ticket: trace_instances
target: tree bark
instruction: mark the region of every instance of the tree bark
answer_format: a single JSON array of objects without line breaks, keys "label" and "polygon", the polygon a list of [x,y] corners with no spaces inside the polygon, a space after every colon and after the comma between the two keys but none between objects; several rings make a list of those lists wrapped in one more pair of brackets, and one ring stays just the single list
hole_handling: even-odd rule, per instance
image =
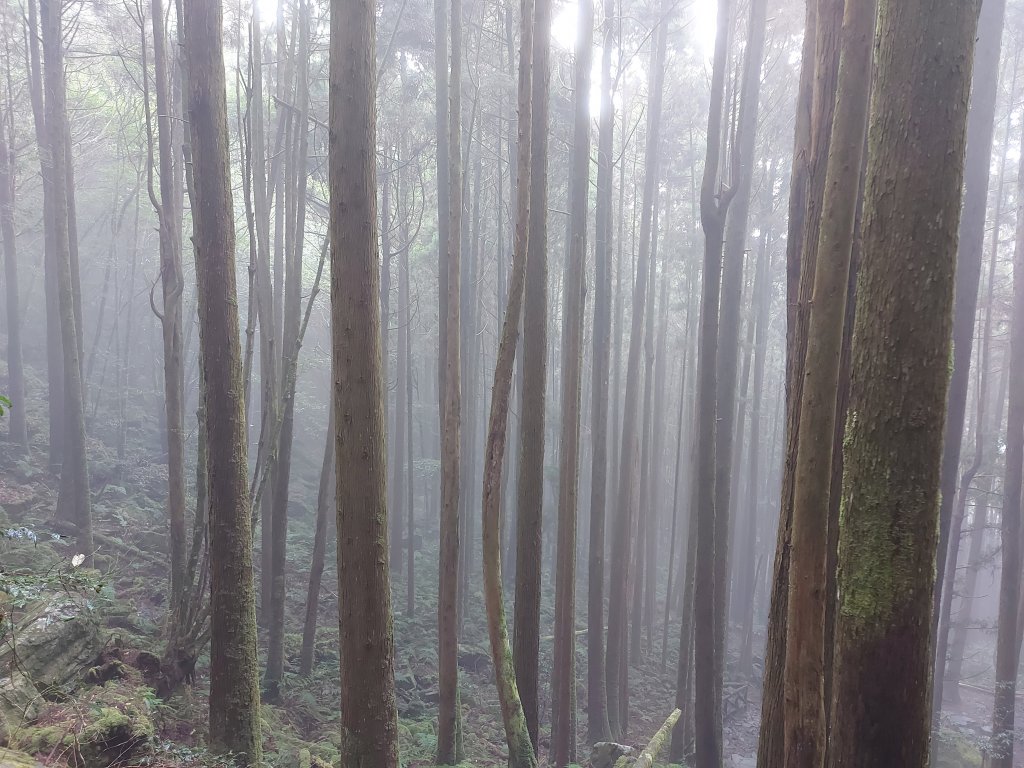
[{"label": "tree bark", "polygon": [[211,641],[211,663],[209,743],[216,753],[231,753],[237,766],[258,766],[262,758],[254,587],[252,573],[251,523],[247,477],[247,454],[234,254],[235,244],[222,38],[223,13],[220,0],[184,0],[185,53],[189,64],[188,101],[195,189],[193,212],[203,374],[205,378],[208,443]]},{"label": "tree bark", "polygon": [[[520,93],[517,158],[517,200],[521,189],[529,188],[529,225],[523,310],[522,397],[517,488],[516,537],[516,579],[513,630],[513,653],[516,681],[534,748],[539,745],[539,657],[546,397],[548,355],[547,326],[548,318],[547,205],[551,0],[531,0],[530,6],[534,8],[532,58],[520,62],[521,69],[532,61],[530,110],[524,111],[525,101]],[[525,130],[530,132],[529,144],[524,144]],[[525,146],[529,147],[528,158],[522,158]]]},{"label": "tree bark", "polygon": [[[829,540],[829,510],[835,430],[850,267],[854,245],[867,119],[876,5],[872,1],[847,4],[844,12],[836,106],[829,151],[809,327],[794,484],[785,671],[785,764],[794,768],[820,768],[826,755],[826,707],[824,697],[827,648],[825,642]],[[850,183],[851,173],[859,183]]]},{"label": "tree bark", "polygon": [[379,305],[379,258],[377,233],[375,7],[371,0],[333,0],[331,13],[329,155],[333,374],[333,402],[336,414],[337,522],[341,652],[341,765],[398,768],[398,728],[394,681],[394,647],[390,593],[384,408]]},{"label": "tree bark", "polygon": [[851,371],[850,418],[846,436],[839,552],[838,603],[829,766],[928,765],[931,723],[932,615],[935,583],[934,559],[938,536],[938,498],[952,318],[957,231],[959,221],[968,93],[979,2],[880,1],[878,17],[863,220],[863,255],[859,273]]}]

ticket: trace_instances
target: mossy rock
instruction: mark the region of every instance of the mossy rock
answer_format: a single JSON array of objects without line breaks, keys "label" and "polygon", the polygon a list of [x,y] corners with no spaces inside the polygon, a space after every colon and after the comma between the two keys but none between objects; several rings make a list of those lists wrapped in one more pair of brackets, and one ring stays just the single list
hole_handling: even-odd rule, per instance
[{"label": "mossy rock", "polygon": [[18,752],[3,748],[0,748],[0,768],[42,768],[41,764],[29,755],[22,752]]},{"label": "mossy rock", "polygon": [[102,707],[97,716],[84,728],[79,736],[80,747],[84,763],[89,766],[108,766],[115,765],[148,751],[152,746],[155,735],[155,728],[150,718],[131,704],[126,704],[123,708],[109,707]]}]

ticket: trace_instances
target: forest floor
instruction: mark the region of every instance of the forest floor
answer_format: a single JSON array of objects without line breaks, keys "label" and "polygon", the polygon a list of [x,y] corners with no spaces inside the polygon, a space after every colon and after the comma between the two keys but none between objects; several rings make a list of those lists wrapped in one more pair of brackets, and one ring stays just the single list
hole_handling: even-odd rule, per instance
[{"label": "forest floor", "polygon": [[[56,486],[37,451],[31,460],[15,460],[0,453],[0,528],[9,532],[0,538],[0,577],[17,597],[0,603],[0,614],[17,622],[37,605],[63,593],[98,618],[100,628],[91,650],[70,678],[48,691],[48,701],[37,702],[32,722],[4,723],[0,706],[0,740],[31,754],[44,765],[189,767],[223,766],[202,748],[207,712],[208,658],[200,657],[194,681],[163,700],[154,695],[150,664],[162,654],[166,599],[165,469],[157,455],[140,459],[127,468],[99,443],[91,445],[99,573],[74,568],[75,539],[52,535],[66,529],[55,518]],[[286,673],[281,701],[263,708],[263,732],[267,765],[285,768],[311,768],[338,760],[338,640],[336,598],[329,552],[316,647],[316,666],[310,678],[296,673],[313,525],[308,510],[297,507],[289,531]],[[420,531],[423,547],[416,555],[418,589],[415,614],[407,614],[404,574],[394,577],[396,683],[400,720],[400,744],[403,766],[432,766],[436,742],[436,525]],[[471,589],[465,606],[460,649],[461,684],[466,765],[504,767],[507,755],[489,654],[481,593]],[[631,712],[627,743],[643,746],[674,707],[679,619],[669,626],[666,658],[662,663],[660,626],[630,673]],[[991,698],[968,688],[958,707],[947,706],[946,723],[956,730],[940,768],[970,768],[991,712]],[[725,720],[726,768],[753,768],[755,760],[760,704],[760,679],[734,681],[746,685],[746,707]],[[550,574],[545,570],[541,654],[541,757],[546,758],[549,746],[552,603]],[[580,634],[577,645],[578,763],[589,764],[590,750],[586,743],[586,636]],[[11,644],[10,623],[0,625],[0,650]],[[587,623],[581,610],[577,626]]]}]

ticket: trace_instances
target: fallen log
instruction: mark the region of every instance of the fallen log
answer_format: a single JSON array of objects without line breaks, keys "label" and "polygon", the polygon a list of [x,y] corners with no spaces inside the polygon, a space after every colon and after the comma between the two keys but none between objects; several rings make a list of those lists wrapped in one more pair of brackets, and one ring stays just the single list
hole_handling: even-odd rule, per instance
[{"label": "fallen log", "polygon": [[[681,715],[681,710],[675,709],[669,716],[661,727],[654,735],[648,744],[632,764],[632,768],[653,768],[655,760],[667,742],[674,727]],[[624,755],[615,763],[615,768],[628,768],[630,764],[630,757]]]}]

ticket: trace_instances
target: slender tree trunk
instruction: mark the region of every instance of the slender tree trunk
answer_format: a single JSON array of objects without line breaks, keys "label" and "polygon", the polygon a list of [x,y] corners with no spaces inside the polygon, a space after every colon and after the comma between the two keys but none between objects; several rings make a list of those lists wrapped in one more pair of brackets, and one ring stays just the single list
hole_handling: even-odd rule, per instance
[{"label": "slender tree trunk", "polygon": [[258,766],[262,759],[255,605],[251,550],[251,524],[247,476],[247,448],[235,275],[235,235],[230,175],[221,0],[184,0],[185,53],[189,63],[188,100],[195,188],[193,213],[202,356],[209,451],[209,499],[211,662],[209,743],[216,753],[231,753],[237,766]]},{"label": "slender tree trunk", "polygon": [[[1022,475],[1024,467],[1024,391],[1018,385],[1010,388],[1007,424],[1003,501],[1001,513],[1001,550],[1002,554],[995,662],[995,692],[990,760],[991,768],[1010,768],[1013,764],[1016,695],[1020,648],[1017,630],[1020,594]],[[1024,380],[1024,204],[1021,195],[1024,191],[1024,155],[1022,155],[1018,178],[1018,201],[1013,276],[1013,299],[1010,322],[1010,352],[1009,365],[1011,382]]]},{"label": "slender tree trunk", "polygon": [[[829,766],[927,766],[929,757],[932,655],[931,615],[933,609],[942,436],[948,380],[957,235],[960,212],[968,94],[979,2],[952,1],[882,0],[879,4],[863,221],[863,244],[852,355],[849,425],[845,445],[832,720]],[[928,125],[927,132],[910,127]]]},{"label": "slender tree trunk", "polygon": [[40,165],[43,192],[44,252],[44,281],[47,357],[49,467],[52,473],[59,473],[63,464],[65,443],[64,432],[65,408],[63,358],[61,345],[54,216],[55,194],[53,182],[53,159],[46,149],[48,145],[47,122],[40,48],[41,35],[36,0],[28,0],[28,37],[30,65],[30,94]]},{"label": "slender tree trunk", "polygon": [[341,649],[341,766],[398,768],[398,728],[394,681],[394,647],[389,576],[388,518],[386,480],[386,443],[379,306],[379,265],[376,206],[375,5],[369,0],[333,0],[331,13],[330,130],[331,285],[334,406],[337,414],[336,435],[338,564]]},{"label": "slender tree trunk", "polygon": [[612,100],[611,55],[614,38],[614,0],[604,0],[604,30],[602,47],[597,180],[597,207],[595,217],[595,284],[594,299],[592,383],[591,391],[593,400],[591,418],[593,453],[592,459],[588,574],[587,697],[588,735],[591,744],[606,740],[609,734],[605,679],[604,624],[605,533],[608,483],[608,399],[610,358],[611,304],[612,161],[614,116]]},{"label": "slender tree trunk", "polygon": [[670,8],[668,2],[663,2],[661,16],[653,41],[647,122],[647,141],[645,149],[645,176],[642,194],[640,248],[637,261],[626,375],[614,536],[612,542],[608,617],[607,676],[608,711],[611,736],[621,740],[625,735],[625,706],[628,671],[628,591],[635,574],[631,564],[630,550],[633,540],[636,485],[635,469],[639,460],[640,440],[638,425],[639,417],[641,360],[650,253],[649,245],[656,183],[664,84],[664,69]]},{"label": "slender tree trunk", "polygon": [[[978,28],[979,39],[975,58],[968,119],[967,151],[964,176],[964,205],[959,232],[955,291],[953,341],[953,368],[951,374],[943,448],[939,527],[939,545],[936,565],[937,573],[944,574],[950,547],[960,544],[951,540],[950,530],[960,470],[960,458],[970,374],[985,231],[1000,63],[1000,56],[1006,4],[1005,0],[981,0]],[[942,707],[946,642],[937,643],[936,673],[934,679],[934,711],[936,719]],[[940,620],[943,584],[940,580],[932,619],[934,632]]]},{"label": "slender tree trunk", "polygon": [[838,68],[841,21],[845,4],[843,0],[808,0],[795,128],[794,161],[790,184],[786,279],[787,321],[786,343],[785,446],[776,547],[773,568],[765,657],[758,759],[758,768],[784,768],[784,686],[793,500],[810,303],[814,282],[821,207],[824,195],[829,141],[831,136]]},{"label": "slender tree trunk", "polygon": [[14,224],[14,183],[13,170],[15,154],[13,148],[14,135],[11,129],[11,145],[7,144],[6,131],[10,114],[10,103],[7,110],[0,115],[0,236],[3,244],[7,331],[8,396],[12,404],[9,416],[9,438],[15,449],[23,453],[28,452],[28,437],[26,417],[27,403],[25,397],[25,385],[22,352],[17,253]]},{"label": "slender tree trunk", "polygon": [[66,418],[66,451],[57,506],[78,526],[78,544],[88,564],[92,565],[93,551],[91,495],[86,447],[85,414],[79,339],[74,308],[74,287],[69,234],[67,199],[67,142],[66,87],[64,65],[62,7],[58,0],[41,0],[42,37],[44,57],[44,79],[46,90],[46,130],[52,170],[54,252],[56,260],[60,318],[60,337],[63,353],[65,414]]},{"label": "slender tree trunk", "polygon": [[322,468],[320,474],[314,539],[300,657],[300,675],[309,676],[313,669],[316,633],[318,622],[319,602],[325,559],[329,514],[336,491],[335,444],[336,427],[333,406],[330,406],[330,414]]},{"label": "slender tree trunk", "polygon": [[582,0],[579,9],[574,70],[575,110],[570,178],[570,213],[568,257],[564,283],[562,342],[562,374],[561,431],[559,445],[559,502],[553,683],[553,723],[558,724],[553,736],[554,765],[563,768],[573,761],[576,735],[573,721],[576,681],[575,667],[576,645],[575,623],[576,613],[576,552],[580,451],[580,423],[585,297],[584,293],[587,220],[590,180],[590,84],[594,15],[593,0]]},{"label": "slender tree trunk", "polygon": [[446,311],[442,337],[445,349],[439,360],[444,370],[439,379],[444,392],[442,416],[441,508],[438,615],[438,670],[440,691],[437,760],[438,765],[454,765],[459,761],[458,736],[460,721],[458,686],[458,626],[460,523],[460,439],[462,412],[461,384],[461,243],[462,195],[461,144],[461,0],[451,0],[451,51],[447,138],[448,155],[445,176],[448,182],[444,195],[449,215],[446,221],[447,251],[443,261],[447,269],[441,299]]},{"label": "slender tree trunk", "polygon": [[[520,69],[531,69],[531,103],[528,111],[522,93],[519,100],[519,139],[517,147],[517,201],[521,194],[528,194],[529,226],[528,239],[517,233],[528,248],[523,316],[522,393],[517,489],[517,536],[513,652],[516,681],[534,749],[539,745],[539,658],[544,479],[546,388],[548,359],[547,326],[548,320],[547,205],[551,0],[528,0],[533,9],[532,57],[520,60]],[[524,144],[526,130],[531,136]]]},{"label": "slender tree trunk", "polygon": [[[1005,0],[982,0],[978,26],[979,40],[975,59],[968,117],[967,154],[965,162],[964,205],[959,231],[954,310],[953,347],[953,369],[951,375],[944,441],[940,503],[939,538],[936,567],[939,574],[944,574],[951,547],[959,547],[959,542],[950,538],[950,530],[960,470],[960,460],[975,329],[978,294],[984,245],[1002,38],[1006,4]],[[939,635],[936,647],[936,671],[934,677],[934,716],[936,725],[942,708],[948,628]],[[942,616],[943,590],[953,588],[953,584],[945,585],[943,580],[936,591],[936,601],[932,628],[937,629]]]},{"label": "slender tree trunk", "polygon": [[[536,104],[534,39],[538,26],[533,0],[522,0],[518,95],[519,115],[517,160],[518,178],[512,273],[510,278],[508,298],[496,360],[488,426],[482,493],[483,573],[489,639],[511,768],[533,768],[537,767],[536,745],[518,688],[506,623],[501,577],[500,522],[500,479],[504,456],[513,367],[523,306],[530,241],[533,234],[531,223],[532,185],[533,146],[533,108]],[[546,38],[541,47],[548,47]]]},{"label": "slender tree trunk", "polygon": [[723,415],[716,413],[720,298],[725,221],[732,192],[719,193],[721,181],[719,177],[725,81],[728,50],[728,35],[731,0],[719,0],[705,163],[700,195],[701,226],[705,234],[697,383],[697,452],[695,474],[697,531],[694,610],[695,695],[699,705],[695,709],[695,744],[697,768],[719,768],[722,764],[722,681],[724,673],[724,607],[727,588],[723,577],[729,572],[716,565],[716,558],[725,557],[728,511],[716,507],[716,423]]},{"label": "slender tree trunk", "polygon": [[843,22],[837,101],[829,152],[808,337],[806,371],[802,394],[793,504],[786,649],[786,691],[785,736],[786,765],[795,768],[820,768],[826,755],[826,709],[823,690],[828,649],[825,645],[826,593],[829,540],[828,527],[832,459],[850,267],[854,244],[860,185],[850,182],[850,169],[861,169],[865,142],[875,17],[874,2],[847,3]]}]

